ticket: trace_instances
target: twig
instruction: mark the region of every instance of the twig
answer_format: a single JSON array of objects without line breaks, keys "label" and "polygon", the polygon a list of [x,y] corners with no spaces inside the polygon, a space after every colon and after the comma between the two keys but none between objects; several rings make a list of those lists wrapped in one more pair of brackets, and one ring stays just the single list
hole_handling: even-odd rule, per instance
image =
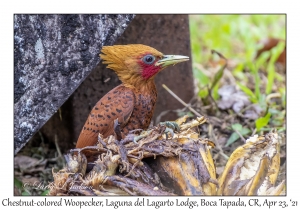
[{"label": "twig", "polygon": [[[45,143],[43,135],[40,130],[39,132],[38,130],[39,135],[41,139],[41,147],[45,147]],[[46,151],[43,149],[42,148],[43,158],[46,154]]]},{"label": "twig", "polygon": [[164,110],[166,111],[162,111],[156,118],[156,124],[158,124],[163,116],[167,114],[172,111],[174,110]]},{"label": "twig", "polygon": [[42,144],[44,144],[44,142],[45,142],[42,134],[41,131],[38,131],[40,137],[42,141]]},{"label": "twig", "polygon": [[162,84],[162,87],[165,89],[176,99],[186,107],[197,116],[200,117],[201,117],[203,116],[191,107],[189,106],[191,105],[187,104],[181,99],[172,91],[164,84]]},{"label": "twig", "polygon": [[60,107],[58,110],[59,112],[59,116],[61,122],[62,120],[62,111]]},{"label": "twig", "polygon": [[206,86],[208,87],[208,93],[210,94],[208,94],[210,98],[213,102],[215,105],[217,109],[218,110],[219,110],[218,106],[216,102],[212,96],[212,91],[215,86],[219,81],[222,77],[225,69],[227,67],[227,63],[228,63],[226,58],[220,53],[215,50],[211,50],[212,55],[213,54],[216,54],[221,58],[225,60],[226,62],[221,68],[214,76],[213,81],[210,87]]},{"label": "twig", "polygon": [[131,175],[133,171],[136,167],[141,161],[143,158],[143,151],[139,152],[139,157],[137,159],[139,160],[133,164],[135,165],[133,165],[131,170],[129,171],[127,175],[123,176],[126,177],[127,177]]},{"label": "twig", "polygon": [[209,124],[209,126],[208,133],[211,138],[212,138],[214,143],[215,143],[216,147],[219,151],[219,154],[223,156],[225,159],[226,160],[230,159],[229,158],[223,151],[223,150],[215,136],[213,132],[213,125]]},{"label": "twig", "polygon": [[213,102],[213,103],[215,106],[218,111],[219,109],[219,108],[216,102],[212,96],[211,91],[211,89],[207,86],[206,86],[208,89],[208,94],[210,98]]},{"label": "twig", "polygon": [[253,136],[256,132],[256,130],[257,132],[256,127],[253,131],[251,136]]},{"label": "twig", "polygon": [[238,130],[233,128],[233,129],[240,137],[243,141],[245,144],[246,142],[246,140]]},{"label": "twig", "polygon": [[281,94],[277,92],[278,93],[272,93],[267,96],[265,101],[268,103],[270,103],[270,100],[273,98],[280,98],[281,96]]},{"label": "twig", "polygon": [[243,117],[244,117],[243,112],[244,112],[249,109],[253,107],[255,104],[251,104],[242,109],[238,112],[236,114],[236,112],[230,115],[225,117],[224,120],[225,121],[227,121],[234,117],[238,116]]},{"label": "twig", "polygon": [[223,55],[217,51],[212,49],[211,52],[213,55],[215,53],[216,54],[220,57],[226,61],[226,66],[227,64],[227,58]]},{"label": "twig", "polygon": [[[162,121],[161,120],[162,117],[170,112],[181,113],[187,111],[185,110],[189,108],[187,107],[183,107],[182,109],[168,110],[163,111],[157,116],[155,120],[155,124],[157,124]],[[198,96],[196,95],[194,95],[188,104],[191,104],[192,106],[192,101]],[[150,125],[149,127],[151,127]]]},{"label": "twig", "polygon": [[58,143],[58,139],[56,133],[55,135],[55,143],[56,149],[58,153],[58,156],[62,159],[63,167],[65,167],[65,164],[64,159],[60,150]]}]

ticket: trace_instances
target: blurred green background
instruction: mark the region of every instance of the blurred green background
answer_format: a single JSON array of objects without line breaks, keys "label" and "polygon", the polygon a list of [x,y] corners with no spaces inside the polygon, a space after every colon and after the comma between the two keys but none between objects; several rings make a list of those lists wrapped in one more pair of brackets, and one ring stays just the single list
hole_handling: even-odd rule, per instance
[{"label": "blurred green background", "polygon": [[210,49],[220,50],[228,58],[235,58],[241,61],[252,61],[257,50],[261,47],[258,43],[259,41],[269,37],[274,37],[286,40],[285,39],[286,33],[285,26],[286,28],[286,15],[190,15],[190,24],[191,42],[194,62],[205,63],[208,59],[210,55]]},{"label": "blurred green background", "polygon": [[[256,132],[262,134],[275,128],[277,131],[285,133],[286,99],[286,74],[285,63],[278,62],[279,58],[285,49],[286,31],[286,15],[280,15],[190,15],[190,28],[193,66],[193,72],[197,82],[198,94],[204,106],[212,104],[211,97],[216,103],[220,98],[219,89],[225,85],[232,85],[236,87],[247,95],[252,104],[260,107],[262,111],[256,120],[247,120],[240,116],[235,118],[231,124],[227,122],[232,131],[236,131],[239,133],[233,132],[226,145],[229,145],[238,139],[240,134],[247,137]],[[233,110],[227,110],[226,114],[215,106],[210,109],[210,111],[204,114],[216,116],[223,120],[225,115],[234,115]],[[266,42],[274,40],[278,41],[277,45],[258,55],[259,50],[263,48]],[[212,55],[211,50],[215,50],[222,54],[227,60],[228,64],[226,70],[222,69],[226,62],[216,55]],[[231,139],[234,134],[235,138]]]}]

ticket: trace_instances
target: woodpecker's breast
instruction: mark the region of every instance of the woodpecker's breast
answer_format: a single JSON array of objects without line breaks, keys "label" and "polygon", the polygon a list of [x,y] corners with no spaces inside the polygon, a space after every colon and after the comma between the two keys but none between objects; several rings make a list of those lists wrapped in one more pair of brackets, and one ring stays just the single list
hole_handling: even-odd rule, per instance
[{"label": "woodpecker's breast", "polygon": [[135,97],[135,103],[133,111],[126,126],[121,130],[126,134],[131,130],[138,129],[146,129],[149,127],[154,111],[154,109],[157,97],[157,93],[154,85],[149,91],[143,93],[136,91],[134,91]]}]

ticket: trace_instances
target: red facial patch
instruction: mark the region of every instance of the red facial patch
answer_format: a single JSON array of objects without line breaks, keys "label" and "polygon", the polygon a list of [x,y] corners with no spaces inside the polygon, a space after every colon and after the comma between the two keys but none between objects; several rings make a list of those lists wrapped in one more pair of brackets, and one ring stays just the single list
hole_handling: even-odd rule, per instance
[{"label": "red facial patch", "polygon": [[[157,73],[158,73],[161,68],[160,66],[155,66],[156,61],[155,61],[151,64],[150,65],[145,63],[144,63],[142,59],[141,58],[138,62],[142,69],[142,76],[144,79],[148,79],[152,77]],[[147,55],[146,53],[145,55]]]},{"label": "red facial patch", "polygon": [[143,61],[141,61],[140,64],[142,68],[142,76],[144,79],[148,79],[155,75],[161,68],[160,66],[156,66],[154,65],[155,63],[151,65],[146,65],[148,64],[143,63]]}]

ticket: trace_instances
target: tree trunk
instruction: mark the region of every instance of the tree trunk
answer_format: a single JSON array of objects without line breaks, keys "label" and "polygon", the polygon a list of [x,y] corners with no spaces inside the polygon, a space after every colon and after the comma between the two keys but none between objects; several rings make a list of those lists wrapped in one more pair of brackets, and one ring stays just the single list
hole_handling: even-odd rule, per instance
[{"label": "tree trunk", "polygon": [[67,99],[100,61],[99,53],[103,45],[111,45],[123,32],[135,15],[84,15],[15,15],[14,18],[14,141],[15,153],[17,153],[26,143],[47,121]]}]

